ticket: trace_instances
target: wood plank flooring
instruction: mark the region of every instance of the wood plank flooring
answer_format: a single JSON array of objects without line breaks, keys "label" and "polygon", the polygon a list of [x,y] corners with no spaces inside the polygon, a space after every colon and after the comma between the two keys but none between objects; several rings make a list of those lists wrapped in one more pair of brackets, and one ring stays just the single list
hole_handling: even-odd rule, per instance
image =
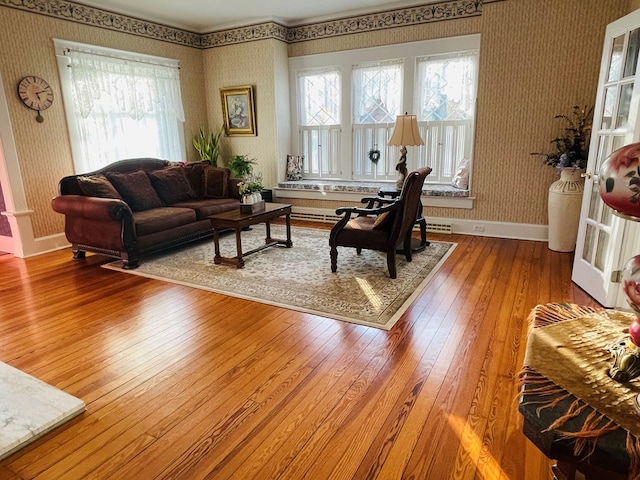
[{"label": "wood plank flooring", "polygon": [[[458,247],[393,329],[387,332],[99,268],[108,258],[90,254],[85,261],[72,261],[69,249],[22,260],[0,255],[0,360],[85,400],[88,411],[0,462],[0,480],[49,479],[453,479],[522,480],[551,478],[549,463],[522,434],[514,380],[522,363],[527,330],[526,315],[537,303],[558,302],[598,305],[570,280],[572,254],[549,252],[545,243],[469,236],[432,234],[429,239],[458,242]],[[325,229],[327,225],[296,223]]]}]

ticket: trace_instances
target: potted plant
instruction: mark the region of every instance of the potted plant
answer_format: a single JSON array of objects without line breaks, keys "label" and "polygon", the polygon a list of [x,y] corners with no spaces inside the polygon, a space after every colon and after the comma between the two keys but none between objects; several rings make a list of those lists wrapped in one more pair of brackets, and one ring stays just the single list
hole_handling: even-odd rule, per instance
[{"label": "potted plant", "polygon": [[198,151],[202,161],[209,161],[213,167],[217,166],[217,161],[219,156],[222,133],[224,132],[224,124],[217,133],[211,133],[205,134],[204,129],[200,127],[199,134],[192,139],[194,148]]},{"label": "potted plant", "polygon": [[238,190],[242,197],[241,203],[247,205],[260,204],[260,203],[264,204],[261,193],[263,189],[262,178],[261,174],[255,175],[251,174],[243,178],[245,179],[238,183]]},{"label": "potted plant", "polygon": [[549,249],[561,252],[572,252],[575,248],[577,237],[584,184],[583,172],[587,165],[589,141],[592,125],[593,108],[574,106],[572,115],[557,115],[553,118],[563,120],[564,127],[561,135],[551,141],[556,149],[550,153],[544,153],[534,152],[530,155],[542,156],[545,164],[558,169],[560,173],[560,179],[552,183],[549,189],[548,202]]},{"label": "potted plant", "polygon": [[542,156],[545,164],[560,169],[564,168],[581,169],[586,168],[588,157],[588,152],[589,142],[592,125],[593,108],[574,106],[573,111],[571,115],[557,115],[553,118],[563,120],[564,126],[562,134],[549,142],[555,146],[555,151],[548,153],[533,152],[531,155],[538,156]]},{"label": "potted plant", "polygon": [[237,155],[232,157],[228,165],[231,171],[233,178],[245,178],[251,175],[253,171],[253,166],[257,163],[255,159],[251,159],[246,155]]}]

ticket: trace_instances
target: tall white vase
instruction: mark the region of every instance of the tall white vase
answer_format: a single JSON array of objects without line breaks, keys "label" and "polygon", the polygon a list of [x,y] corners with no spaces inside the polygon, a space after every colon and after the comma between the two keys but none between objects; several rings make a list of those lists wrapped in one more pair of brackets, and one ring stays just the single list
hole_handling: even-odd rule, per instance
[{"label": "tall white vase", "polygon": [[580,176],[585,171],[582,169],[565,168],[561,170],[560,179],[550,185],[548,199],[548,211],[549,233],[548,246],[550,250],[561,252],[571,252],[575,250],[584,186],[584,178]]}]

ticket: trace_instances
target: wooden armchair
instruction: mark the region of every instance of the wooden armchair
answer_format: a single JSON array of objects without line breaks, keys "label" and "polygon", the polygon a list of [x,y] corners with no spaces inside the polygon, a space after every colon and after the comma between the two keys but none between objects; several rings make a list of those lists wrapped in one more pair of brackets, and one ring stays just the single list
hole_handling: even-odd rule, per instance
[{"label": "wooden armchair", "polygon": [[329,240],[332,273],[337,271],[338,246],[355,248],[359,255],[364,248],[386,252],[389,274],[391,278],[396,279],[396,249],[401,246],[408,262],[412,260],[411,243],[411,235],[420,204],[420,196],[426,176],[431,172],[431,168],[424,167],[410,173],[406,178],[400,195],[394,199],[383,198],[379,197],[361,199],[367,204],[366,208],[352,207],[343,207],[336,210],[336,215],[344,215],[334,226],[331,231]]}]

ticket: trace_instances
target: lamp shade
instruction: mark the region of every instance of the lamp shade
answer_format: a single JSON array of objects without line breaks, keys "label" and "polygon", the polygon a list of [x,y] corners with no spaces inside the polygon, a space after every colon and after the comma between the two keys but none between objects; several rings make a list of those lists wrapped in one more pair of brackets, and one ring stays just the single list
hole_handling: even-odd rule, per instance
[{"label": "lamp shade", "polygon": [[638,221],[640,217],[640,141],[622,147],[613,152],[609,158],[603,164],[599,173],[599,192],[602,200],[620,216]]},{"label": "lamp shade", "polygon": [[397,116],[394,131],[388,143],[389,146],[414,146],[425,145],[420,135],[417,122],[417,119],[415,115],[408,115],[406,114]]}]

